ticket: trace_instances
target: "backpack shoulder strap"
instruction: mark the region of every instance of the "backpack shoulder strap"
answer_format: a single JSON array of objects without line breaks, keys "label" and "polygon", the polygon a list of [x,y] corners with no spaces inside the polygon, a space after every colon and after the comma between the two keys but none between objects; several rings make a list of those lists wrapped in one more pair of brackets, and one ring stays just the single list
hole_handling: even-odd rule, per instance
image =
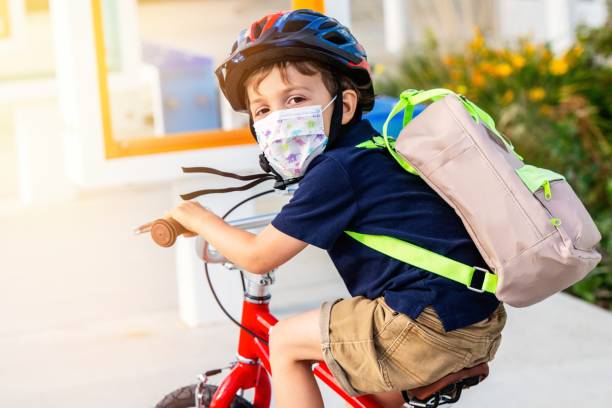
[{"label": "backpack shoulder strap", "polygon": [[[349,231],[345,231],[349,236],[361,243],[377,251],[400,261],[417,267],[463,284],[469,289],[476,292],[483,293],[481,292],[495,293],[497,285],[498,276],[482,268],[467,265],[410,243],[390,236],[365,234]],[[480,275],[477,279],[473,279],[476,274]]]}]

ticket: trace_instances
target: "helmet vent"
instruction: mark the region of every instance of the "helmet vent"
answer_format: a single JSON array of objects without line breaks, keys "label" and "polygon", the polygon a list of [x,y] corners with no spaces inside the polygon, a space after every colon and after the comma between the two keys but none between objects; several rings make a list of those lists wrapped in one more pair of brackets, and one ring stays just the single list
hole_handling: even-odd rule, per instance
[{"label": "helmet vent", "polygon": [[337,32],[336,31],[332,31],[332,32],[327,33],[322,37],[329,41],[335,44],[340,45],[346,44],[347,42],[346,38]]},{"label": "helmet vent", "polygon": [[296,10],[295,12],[300,14],[313,16],[314,17],[325,17],[324,15],[316,11],[308,9],[299,9],[301,10]]},{"label": "helmet vent", "polygon": [[252,27],[252,37],[255,39],[259,38],[260,35],[263,27],[263,23],[259,23],[261,24],[257,24]]},{"label": "helmet vent", "polygon": [[287,22],[282,29],[282,32],[288,33],[289,32],[297,32],[304,28],[305,26],[309,24],[309,21],[305,20],[292,20],[288,22]]},{"label": "helmet vent", "polygon": [[318,28],[322,30],[334,27],[337,25],[335,21],[331,20],[329,20],[325,22]]}]

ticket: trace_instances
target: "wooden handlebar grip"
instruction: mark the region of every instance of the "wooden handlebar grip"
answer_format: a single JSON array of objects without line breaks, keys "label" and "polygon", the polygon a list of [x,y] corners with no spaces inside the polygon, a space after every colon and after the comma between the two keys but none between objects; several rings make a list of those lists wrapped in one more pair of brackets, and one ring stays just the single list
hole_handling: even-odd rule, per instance
[{"label": "wooden handlebar grip", "polygon": [[171,219],[159,219],[153,222],[150,231],[152,239],[159,245],[163,247],[169,247],[174,244],[178,236],[188,231],[174,219],[170,218]]}]

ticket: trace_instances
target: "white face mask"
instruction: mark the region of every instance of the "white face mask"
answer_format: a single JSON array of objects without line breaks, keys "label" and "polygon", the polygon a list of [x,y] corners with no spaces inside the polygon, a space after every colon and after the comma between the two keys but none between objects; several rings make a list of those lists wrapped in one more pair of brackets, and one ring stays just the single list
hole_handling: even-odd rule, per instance
[{"label": "white face mask", "polygon": [[310,163],[315,157],[324,151],[328,141],[324,131],[323,112],[337,98],[335,97],[323,108],[319,105],[279,110],[271,113],[264,118],[253,123],[259,145],[272,167],[285,179],[296,178],[302,176]]}]

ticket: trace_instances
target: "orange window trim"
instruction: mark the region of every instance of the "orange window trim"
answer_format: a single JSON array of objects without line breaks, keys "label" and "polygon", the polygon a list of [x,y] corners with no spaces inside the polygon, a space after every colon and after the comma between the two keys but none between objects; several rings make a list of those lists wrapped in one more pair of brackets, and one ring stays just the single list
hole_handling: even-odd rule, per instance
[{"label": "orange window trim", "polygon": [[9,7],[8,0],[0,0],[0,20],[2,24],[0,31],[0,38],[6,37],[10,37],[11,33],[11,22],[9,12]]},{"label": "orange window trim", "polygon": [[[101,0],[91,0],[95,48],[97,59],[97,71],[104,146],[106,159],[110,159],[189,150],[224,147],[249,144],[253,144],[254,140],[248,128],[237,129],[228,131],[224,131],[220,129],[171,134],[164,137],[147,136],[121,141],[116,140],[112,133],[112,123],[108,85],[102,9]],[[0,5],[5,3],[0,0]]]},{"label": "orange window trim", "polygon": [[323,13],[325,12],[325,6],[324,8],[325,0],[292,0],[292,9],[302,9],[302,8],[314,10]]}]

